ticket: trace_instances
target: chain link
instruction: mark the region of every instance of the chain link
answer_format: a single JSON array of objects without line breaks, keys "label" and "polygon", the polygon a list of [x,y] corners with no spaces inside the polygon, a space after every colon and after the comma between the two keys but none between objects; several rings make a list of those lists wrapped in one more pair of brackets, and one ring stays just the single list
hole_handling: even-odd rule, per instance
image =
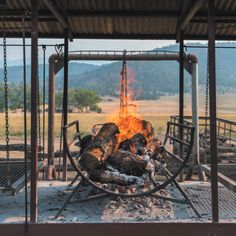
[{"label": "chain link", "polygon": [[8,86],[7,69],[7,54],[6,39],[6,35],[4,32],[3,37],[3,50],[4,72],[4,91],[5,109],[5,126],[6,144],[6,149],[7,167],[7,174],[6,178],[7,182],[7,186],[11,185],[10,184],[10,161],[9,144],[9,122],[8,105]]},{"label": "chain link", "polygon": [[[205,121],[204,136],[203,143],[205,147],[207,146],[208,128],[207,129],[208,124],[208,120],[209,104],[209,64],[210,62],[209,51],[208,49],[207,56],[207,66],[206,77],[205,98]],[[206,163],[207,156],[205,151],[204,159],[204,163]]]},{"label": "chain link", "polygon": [[206,79],[206,83],[205,98],[205,137],[207,134],[207,125],[208,119],[209,103],[209,51],[207,54],[207,66]]},{"label": "chain link", "polygon": [[38,114],[38,149],[40,153],[41,151],[41,116],[40,101],[40,86],[39,77],[39,73],[37,76],[37,98]]}]

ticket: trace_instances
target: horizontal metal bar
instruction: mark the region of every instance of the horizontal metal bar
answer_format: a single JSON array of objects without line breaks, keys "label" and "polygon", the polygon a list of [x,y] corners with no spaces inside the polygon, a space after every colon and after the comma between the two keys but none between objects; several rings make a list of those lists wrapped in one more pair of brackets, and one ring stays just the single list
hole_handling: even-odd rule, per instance
[{"label": "horizontal metal bar", "polygon": [[[117,10],[110,10],[112,9],[106,10],[97,10],[93,11],[84,9],[83,10],[79,9],[67,9],[66,11],[65,9],[65,14],[69,17],[74,17],[78,16],[85,17],[90,17],[95,16],[99,17],[120,16],[131,16],[152,17],[154,16],[159,17],[179,17],[180,12],[176,9],[177,10],[157,10],[153,9],[149,10],[131,10],[127,9]],[[27,9],[20,8],[22,9],[12,10],[0,10],[0,15],[4,15],[5,17],[10,16],[16,16],[21,17],[24,12],[28,11],[30,16],[31,12]],[[215,17],[217,19],[215,20],[220,19],[235,18],[235,12],[233,11],[227,11],[219,10],[221,11],[216,11]],[[47,9],[40,9],[39,12],[39,18],[42,17],[51,17],[53,16],[51,12]],[[207,19],[207,12],[205,11],[198,11],[195,15],[194,19],[200,19],[204,18]]]},{"label": "horizontal metal bar", "polygon": [[178,203],[183,204],[188,204],[186,200],[182,199],[178,199],[169,197],[162,196],[158,194],[154,193],[155,194],[151,194],[151,196],[156,198],[164,200]]},{"label": "horizontal metal bar", "polygon": [[74,121],[64,126],[64,129],[67,129],[77,124],[79,124],[79,121],[77,120]]},{"label": "horizontal metal bar", "polygon": [[165,148],[165,151],[168,152],[166,153],[172,157],[172,158],[177,159],[181,162],[183,162],[183,160],[169,151]]},{"label": "horizontal metal bar", "polygon": [[170,135],[166,135],[169,136],[167,137],[173,140],[186,146],[190,146],[190,144],[184,141]]},{"label": "horizontal metal bar", "polygon": [[95,235],[100,236],[110,236],[112,232],[112,236],[128,236],[133,235],[137,236],[150,235],[156,235],[158,231],[158,235],[172,236],[174,235],[189,236],[210,235],[221,236],[225,235],[230,236],[235,236],[236,228],[236,223],[222,223],[182,222],[168,222],[161,223],[157,222],[153,223],[142,223],[138,222],[138,223],[74,223],[47,223],[29,224],[27,233],[25,230],[25,224],[1,224],[0,231],[0,235],[9,236],[25,236],[25,232],[29,235],[40,236],[42,235],[47,236],[55,235],[60,236],[77,236],[80,232],[80,235],[87,236]]},{"label": "horizontal metal bar", "polygon": [[[73,38],[86,39],[142,39],[149,40],[153,39],[158,40],[175,40],[176,38],[176,34],[168,34],[148,33],[139,33],[141,34],[135,33],[130,34],[124,33],[118,33],[114,32],[110,34],[111,33],[93,33],[73,32]],[[64,33],[45,33],[39,32],[39,38],[56,38],[63,39],[64,37]],[[207,36],[205,33],[204,35],[198,34],[185,34],[185,40],[207,40]],[[216,40],[226,41],[231,40],[236,40],[236,34],[234,35],[225,35],[227,34],[221,35],[223,34],[217,35],[216,33]],[[7,35],[8,38],[17,38],[22,37],[22,34],[19,32],[8,32]],[[26,32],[26,38],[30,38],[31,37],[29,32]]]}]

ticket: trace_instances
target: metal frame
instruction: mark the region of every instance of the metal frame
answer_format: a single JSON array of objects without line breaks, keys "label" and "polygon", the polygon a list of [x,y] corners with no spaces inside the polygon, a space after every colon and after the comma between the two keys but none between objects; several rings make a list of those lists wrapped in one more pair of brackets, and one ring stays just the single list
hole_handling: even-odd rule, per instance
[{"label": "metal frame", "polygon": [[37,121],[38,113],[37,105],[38,103],[36,93],[37,95],[37,89],[38,67],[38,0],[31,0],[32,11],[32,15],[31,46],[31,162],[32,160],[31,167],[31,182],[30,215],[30,222],[37,222],[38,204],[38,191],[37,187],[38,173],[38,125]]},{"label": "metal frame", "polygon": [[[167,228],[164,224],[160,224],[110,224],[106,226],[102,225],[94,225],[92,228],[91,225],[78,225],[74,224],[70,225],[29,225],[29,233],[36,236],[44,232],[44,235],[50,235],[56,231],[58,235],[77,235],[77,229],[82,234],[86,236],[95,233],[97,234],[98,230],[104,230],[101,235],[109,235],[111,231],[115,235],[123,235],[133,233],[138,236],[143,234],[145,226],[146,232],[152,234],[157,233],[168,235],[173,235],[173,232],[177,232],[183,236],[191,234],[194,235],[204,234],[225,235],[235,235],[235,225],[229,224],[190,224],[169,224]],[[209,43],[210,61],[210,69],[209,73],[210,77],[210,106],[211,128],[211,138],[212,164],[211,169],[212,177],[211,181],[212,187],[212,210],[213,222],[219,222],[218,211],[218,199],[217,176],[217,167],[216,156],[217,152],[216,145],[216,99],[215,70],[215,40],[236,40],[236,36],[231,35],[227,36],[223,35],[216,35],[215,30],[215,17],[224,19],[223,15],[235,17],[235,12],[216,12],[214,4],[215,0],[208,0],[208,18],[205,11],[202,15],[205,17],[206,22],[208,25],[208,35],[184,35],[184,39],[192,39],[196,40],[201,39],[208,39]],[[31,0],[32,12],[31,19],[32,25],[32,29],[31,33],[26,33],[26,37],[32,37],[32,72],[31,85],[32,99],[31,134],[31,153],[33,158],[31,186],[31,221],[36,223],[37,219],[37,161],[38,156],[37,151],[37,144],[36,140],[37,136],[37,120],[35,115],[37,114],[37,102],[33,94],[36,94],[36,81],[34,76],[37,71],[37,38],[40,37],[60,38],[63,36],[59,34],[53,34],[43,35],[38,32],[38,0]],[[144,34],[140,35],[132,34],[127,35],[114,33],[110,35],[105,36],[102,34],[82,34],[76,33],[73,37],[86,38],[90,38],[141,39],[175,39],[177,35],[160,35]],[[1,234],[6,235],[24,235],[25,233],[23,225],[1,225],[0,230]],[[9,33],[7,37],[21,37],[22,33]],[[170,14],[179,14],[179,12],[170,12]],[[137,12],[137,15],[141,16],[141,12]],[[200,16],[201,12],[196,14],[196,16]],[[156,11],[154,15],[158,15]],[[148,14],[145,11],[145,16]]]},{"label": "metal frame", "polygon": [[[87,50],[83,51],[76,51],[68,55],[68,61],[64,63],[65,55],[52,54],[49,59],[49,82],[48,95],[49,99],[48,120],[48,162],[49,166],[48,170],[54,168],[54,122],[55,100],[55,91],[56,73],[63,68],[64,64],[69,61],[76,60],[107,60],[116,61],[118,60],[123,61],[124,59],[123,51],[111,51]],[[198,133],[198,92],[198,65],[198,60],[196,56],[192,54],[182,55],[184,68],[191,74],[192,78],[192,89],[194,96],[193,101],[192,112],[195,117],[193,124],[197,133]],[[125,60],[130,60],[135,61],[144,60],[151,61],[168,60],[176,61],[180,63],[181,59],[180,54],[175,52],[157,51],[126,51]],[[195,133],[195,142],[194,146],[198,146],[198,134]],[[195,157],[198,159],[198,148],[194,148],[194,153],[196,153]],[[180,91],[180,96],[184,97],[183,96],[183,87]],[[66,171],[64,171],[63,179],[66,180]],[[64,158],[64,160],[64,170],[66,167]],[[52,178],[49,174],[48,179]],[[68,89],[64,87],[64,91]],[[67,85],[65,82],[64,84],[66,87]],[[63,105],[65,102],[63,100]],[[179,105],[182,107],[182,104]],[[66,111],[63,112],[67,112],[67,107]]]},{"label": "metal frame", "polygon": [[[158,198],[160,198],[164,200],[187,204],[191,207],[198,217],[201,218],[201,216],[191,201],[176,180],[177,177],[181,172],[184,168],[188,162],[192,149],[194,142],[194,134],[195,128],[191,126],[169,122],[167,124],[167,129],[165,138],[163,143],[164,151],[168,156],[179,162],[179,165],[177,169],[174,173],[171,173],[163,162],[162,169],[163,167],[161,174],[167,177],[165,182],[158,184],[150,176],[150,181],[154,184],[152,189],[135,193],[121,193],[104,188],[93,181],[89,178],[89,174],[85,171],[82,170],[78,163],[77,157],[75,161],[70,151],[70,146],[76,141],[80,140],[79,121],[77,120],[70,123],[63,127],[63,134],[65,145],[65,150],[70,161],[77,174],[75,178],[80,178],[79,182],[57,213],[55,219],[61,215],[66,206],[70,203],[73,196],[78,190],[81,185],[85,182],[92,186],[94,188],[100,191],[100,193],[95,195],[89,196],[79,199],[73,202],[83,202],[100,198],[107,197],[130,197],[128,198],[137,197],[152,196]],[[179,199],[167,198],[156,194],[159,190],[163,189],[170,184],[174,185],[180,192],[184,199]],[[166,147],[167,141],[178,143],[185,147],[185,151],[182,156],[177,156],[170,151]],[[171,127],[176,125],[178,129],[179,128],[185,129],[189,136],[189,141],[184,141],[175,137],[171,135]],[[68,142],[67,130],[72,127],[75,127],[75,134],[73,140],[70,142]],[[75,182],[75,179],[72,181]]]},{"label": "metal frame", "polygon": [[216,75],[215,64],[216,66],[215,59],[215,19],[214,21],[215,15],[215,0],[208,0],[208,42],[209,64],[209,93],[210,115],[210,140],[211,162],[211,187],[212,209],[212,222],[219,222],[219,214],[218,185],[218,177],[217,154],[217,141],[216,118]]},{"label": "metal frame", "polygon": [[[26,172],[27,177],[26,177],[24,172],[23,171],[21,175],[19,175],[19,170],[25,169],[24,163],[25,164],[23,159],[19,160],[20,159],[16,160],[10,161],[10,165],[13,164],[15,165],[15,168],[17,172],[13,175],[17,176],[16,180],[6,187],[2,186],[0,186],[0,196],[2,195],[9,196],[13,196],[23,189],[24,186],[27,186],[27,182],[28,182],[30,178],[31,172],[30,168],[31,162],[29,161],[25,162],[27,163],[26,170],[27,168],[27,174]],[[39,166],[39,171],[43,169],[43,162],[39,161],[38,168]],[[0,161],[0,165],[4,165],[4,161]],[[25,180],[26,178],[26,182]]]},{"label": "metal frame", "polygon": [[[80,223],[76,224],[72,223],[59,223],[55,224],[51,223],[43,224],[44,223],[32,224],[28,224],[28,230],[27,235],[32,236],[42,236],[40,235],[49,236],[53,235],[62,236],[66,235],[69,236],[76,236],[79,234],[85,236],[89,236],[93,235],[100,236],[110,236],[111,234],[114,236],[128,236],[133,235],[137,236],[150,235],[156,235],[158,232],[158,235],[173,236],[174,234],[184,236],[214,235],[215,236],[235,236],[236,224],[230,223],[179,223],[173,222],[171,223],[104,223],[100,224],[92,223]],[[0,235],[15,236],[25,236],[24,224],[1,224],[0,231]]]}]

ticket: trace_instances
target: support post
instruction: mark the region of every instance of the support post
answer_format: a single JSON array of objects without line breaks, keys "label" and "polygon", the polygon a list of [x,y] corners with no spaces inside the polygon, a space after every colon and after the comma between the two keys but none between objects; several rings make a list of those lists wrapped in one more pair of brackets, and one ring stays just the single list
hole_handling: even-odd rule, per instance
[{"label": "support post", "polygon": [[217,157],[217,142],[216,119],[216,84],[215,61],[215,0],[208,0],[208,42],[209,64],[209,94],[210,116],[210,142],[211,164],[211,190],[212,212],[212,222],[219,222],[218,196],[218,177],[217,172],[218,174]]},{"label": "support post", "polygon": [[[180,35],[179,54],[180,54],[179,65],[179,123],[182,124],[184,123],[184,46],[183,33],[181,30]],[[183,158],[183,146],[181,143],[179,147],[179,152],[180,158]],[[184,128],[180,127],[179,132],[179,139],[182,140],[183,140],[183,129]],[[179,177],[179,181],[183,181],[183,173],[182,171]]]},{"label": "support post", "polygon": [[199,146],[199,109],[198,111],[199,103],[199,99],[198,94],[199,96],[198,81],[198,64],[199,63],[195,62],[193,63],[192,64],[192,120],[193,126],[195,129],[194,142],[192,154],[193,156],[193,164],[197,164],[198,168],[198,172],[199,178],[201,181],[206,181],[205,173],[204,172],[201,167],[200,161]]},{"label": "support post", "polygon": [[[68,30],[65,30],[64,47],[64,78],[63,97],[63,125],[65,126],[68,122]],[[63,137],[63,180],[66,181],[67,179],[67,156],[65,150],[66,150],[65,145],[66,145],[65,141],[65,137]]]},{"label": "support post", "polygon": [[38,133],[37,126],[38,128],[37,120],[38,122],[37,115],[38,112],[37,107],[37,94],[38,62],[38,0],[31,0],[32,13],[31,38],[31,182],[30,205],[30,220],[33,224],[37,222],[38,200],[37,182],[38,176]]},{"label": "support post", "polygon": [[54,164],[54,123],[55,103],[55,84],[56,76],[55,63],[49,61],[49,81],[48,100],[48,161],[47,174],[47,178],[48,180],[52,180],[53,177],[52,172],[53,174]]}]

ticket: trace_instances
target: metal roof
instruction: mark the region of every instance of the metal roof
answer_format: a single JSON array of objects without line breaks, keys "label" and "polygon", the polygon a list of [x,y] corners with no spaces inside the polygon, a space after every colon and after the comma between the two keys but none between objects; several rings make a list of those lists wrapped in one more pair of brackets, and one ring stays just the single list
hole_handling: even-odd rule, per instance
[{"label": "metal roof", "polygon": [[[99,38],[136,39],[176,39],[178,35],[178,29],[185,21],[184,34],[186,39],[207,39],[207,0],[109,0],[39,0],[39,37],[48,37],[53,38],[64,37],[64,29],[69,26],[70,32],[74,38]],[[6,0],[6,5],[0,9],[0,15],[2,19],[0,23],[0,29],[7,28],[7,35],[10,37],[21,37],[21,16],[27,9],[30,13],[26,18],[26,27],[29,27],[27,36],[30,36],[30,26],[31,28],[30,16],[31,0]],[[216,12],[216,39],[225,40],[236,39],[236,0],[215,0]],[[201,1],[196,11],[191,12],[196,4]]]}]

